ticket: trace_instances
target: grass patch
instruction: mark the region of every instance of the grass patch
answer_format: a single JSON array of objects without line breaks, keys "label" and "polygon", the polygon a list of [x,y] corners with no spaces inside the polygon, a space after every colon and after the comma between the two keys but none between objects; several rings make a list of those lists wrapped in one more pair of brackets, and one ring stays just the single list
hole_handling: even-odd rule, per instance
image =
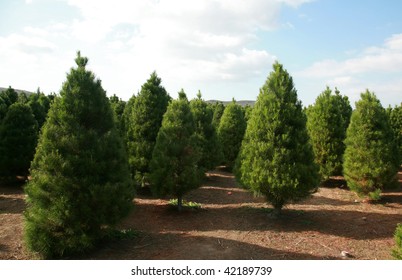
[{"label": "grass patch", "polygon": [[130,240],[135,238],[139,236],[140,234],[139,232],[131,229],[108,229],[104,237],[104,239],[109,241],[124,240]]},{"label": "grass patch", "polygon": [[[202,205],[198,203],[189,201],[183,200],[182,204],[183,208],[195,210],[197,210],[201,209]],[[176,208],[178,203],[177,199],[173,199],[169,200],[169,205]]]}]

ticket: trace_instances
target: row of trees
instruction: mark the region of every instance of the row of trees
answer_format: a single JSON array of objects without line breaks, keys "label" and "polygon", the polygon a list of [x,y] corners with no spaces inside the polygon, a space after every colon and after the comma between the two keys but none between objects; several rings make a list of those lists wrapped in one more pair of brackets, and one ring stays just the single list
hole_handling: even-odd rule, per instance
[{"label": "row of trees", "polygon": [[[335,94],[328,88],[318,97],[315,104],[304,110],[294,87],[292,78],[280,63],[274,63],[273,69],[261,90],[254,108],[242,108],[234,102],[225,107],[219,103],[212,106],[201,99],[201,93],[189,102],[184,91],[180,92],[177,101],[171,98],[161,84],[161,79],[153,72],[139,93],[126,103],[114,95],[108,99],[101,85],[92,72],[85,70],[88,59],[77,53],[77,67],[70,70],[59,96],[53,102],[42,129],[31,168],[31,180],[26,188],[28,206],[26,213],[26,240],[29,247],[46,257],[58,257],[87,250],[103,237],[104,230],[111,227],[129,212],[136,187],[150,186],[155,196],[173,195],[178,198],[178,207],[181,208],[183,194],[199,186],[204,172],[222,163],[234,171],[240,183],[255,193],[264,195],[278,214],[285,204],[304,198],[316,190],[321,179],[344,173],[350,187],[361,194],[370,194],[395,183],[395,176],[399,161],[396,145],[400,129],[400,108],[383,109],[373,93],[363,93],[353,113],[347,98],[335,90]],[[10,114],[12,105],[6,105],[5,117],[1,120],[2,138],[13,127],[21,126],[19,118],[24,110],[29,112],[34,121],[31,125],[37,134],[40,122],[29,103],[29,99],[19,102],[15,95],[7,93],[19,107],[19,113]],[[20,135],[30,136],[27,131]],[[4,125],[11,122],[10,128]]]}]

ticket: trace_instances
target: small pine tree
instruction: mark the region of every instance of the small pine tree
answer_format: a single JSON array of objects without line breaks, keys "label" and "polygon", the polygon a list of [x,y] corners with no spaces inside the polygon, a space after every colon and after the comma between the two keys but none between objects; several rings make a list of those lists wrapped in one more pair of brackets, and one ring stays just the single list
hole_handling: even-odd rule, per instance
[{"label": "small pine tree", "polygon": [[350,189],[361,195],[368,195],[375,194],[384,188],[397,185],[397,174],[399,159],[391,127],[385,111],[375,94],[368,91],[361,94],[361,99],[357,102],[355,111],[353,111],[350,124],[347,131],[347,136],[345,141],[346,147],[343,166],[345,178]]},{"label": "small pine tree", "polygon": [[249,121],[236,166],[236,177],[245,187],[249,188],[256,194],[262,194],[274,206],[275,214],[279,216],[281,208],[287,203],[304,198],[316,190],[319,179],[306,127],[306,117],[303,111],[301,102],[297,98],[297,93],[294,87],[292,78],[280,63],[276,62],[273,66],[273,70],[261,90]]},{"label": "small pine tree", "polygon": [[179,94],[179,99],[175,100],[170,103],[164,116],[161,128],[158,134],[155,147],[153,152],[151,164],[151,186],[153,193],[157,196],[174,195],[178,200],[178,210],[181,211],[183,195],[191,190],[199,187],[201,174],[198,166],[198,162],[200,158],[200,153],[199,149],[196,145],[195,132],[195,125],[188,101],[183,90]]},{"label": "small pine tree", "polygon": [[202,168],[206,171],[212,169],[218,165],[221,159],[221,151],[216,132],[216,130],[212,124],[213,111],[212,110],[205,101],[201,99],[201,94],[199,91],[197,99],[191,100],[190,105],[191,110],[193,115],[196,128],[196,133],[198,141],[197,146],[201,148],[202,154],[199,164],[200,168]]},{"label": "small pine tree", "polygon": [[240,105],[238,105],[234,100],[226,107],[222,116],[218,130],[218,134],[219,140],[222,146],[223,157],[224,159],[223,161],[227,168],[232,169],[235,163],[238,153],[240,149],[243,138],[246,128],[246,123],[243,111]]},{"label": "small pine tree", "polygon": [[131,172],[137,184],[143,186],[148,183],[149,165],[151,160],[152,152],[154,148],[158,132],[161,126],[163,116],[166,111],[170,97],[164,88],[161,84],[161,79],[157,76],[156,72],[153,72],[147,82],[143,85],[139,94],[135,99],[135,102],[131,112],[127,126],[127,151],[128,153]]},{"label": "small pine tree", "polygon": [[398,225],[395,232],[394,237],[395,238],[396,246],[392,253],[393,256],[397,259],[402,260],[402,224],[398,224]]},{"label": "small pine tree", "polygon": [[25,189],[27,196],[27,209],[25,213],[25,238],[28,248],[46,258],[57,258],[86,251],[93,247],[103,235],[104,230],[116,224],[131,209],[134,191],[129,173],[128,164],[123,145],[116,128],[111,108],[100,80],[95,79],[94,73],[85,69],[88,59],[78,53],[76,60],[78,67],[71,69],[62,87],[59,97],[53,102],[46,122],[42,130],[35,156],[31,166],[31,180]]},{"label": "small pine tree", "polygon": [[6,115],[0,125],[0,177],[15,178],[17,176],[22,176],[26,177],[28,175],[30,164],[33,158],[37,141],[37,135],[38,126],[31,109],[28,105],[20,103],[15,103],[10,106]]},{"label": "small pine tree", "polygon": [[[346,127],[345,122],[349,123],[350,114],[345,116],[342,114],[348,104],[342,104],[346,102],[337,90],[334,96],[328,86],[317,98],[314,105],[309,107],[307,110],[307,126],[315,157],[315,162],[320,166],[320,174],[324,179],[328,179],[331,175],[341,175],[342,173],[343,156],[345,148],[344,142],[346,135]],[[351,113],[351,108],[349,104],[350,111]]]},{"label": "small pine tree", "polygon": [[393,107],[395,108],[388,107],[387,112],[389,117],[391,128],[392,128],[394,133],[394,137],[399,153],[399,164],[402,165],[402,103],[398,106]]}]

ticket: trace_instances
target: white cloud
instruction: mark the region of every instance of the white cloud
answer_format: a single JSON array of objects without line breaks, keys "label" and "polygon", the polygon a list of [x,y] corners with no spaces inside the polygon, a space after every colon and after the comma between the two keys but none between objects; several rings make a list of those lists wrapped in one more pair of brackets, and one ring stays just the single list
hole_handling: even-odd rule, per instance
[{"label": "white cloud", "polygon": [[338,87],[342,93],[348,95],[353,105],[360,97],[360,93],[368,89],[375,92],[385,107],[389,104],[397,104],[401,102],[402,92],[402,83],[400,78],[402,74],[402,34],[396,34],[386,39],[381,46],[372,46],[357,52],[349,53],[355,57],[343,60],[335,60],[331,59],[316,62],[309,67],[295,74],[301,80],[306,80],[303,84],[311,84],[303,90],[319,93],[323,89],[323,85],[327,85],[333,88]]},{"label": "white cloud", "polygon": [[384,71],[388,72],[393,71],[402,71],[402,34],[396,34],[386,40],[382,47],[370,47],[362,51],[357,57],[341,61],[334,60],[330,59],[317,62],[310,67],[304,70],[301,74],[306,77],[328,77],[341,76],[351,74],[355,74]]},{"label": "white cloud", "polygon": [[[177,0],[118,0],[110,1],[88,0],[65,0],[65,4],[76,8],[77,15],[68,22],[55,22],[50,26],[43,28],[28,25],[21,33],[4,36],[0,41],[8,43],[1,47],[0,59],[9,65],[15,63],[26,66],[19,68],[22,77],[32,77],[18,83],[23,87],[33,88],[33,83],[56,92],[59,89],[67,71],[73,64],[74,52],[79,49],[91,60],[89,65],[102,80],[105,89],[112,93],[116,93],[126,99],[137,90],[153,70],[157,71],[172,94],[182,87],[195,94],[199,87],[202,90],[215,83],[224,83],[229,81],[246,82],[260,74],[263,81],[275,57],[266,50],[256,48],[254,43],[258,42],[258,31],[266,31],[282,27],[278,20],[283,6],[297,7],[310,0],[207,0],[199,1]],[[17,79],[11,77],[4,71],[0,71],[4,78],[11,83]],[[230,92],[222,99],[230,99],[234,93]],[[64,66],[56,70],[55,65]],[[53,72],[46,72],[50,67]]]}]

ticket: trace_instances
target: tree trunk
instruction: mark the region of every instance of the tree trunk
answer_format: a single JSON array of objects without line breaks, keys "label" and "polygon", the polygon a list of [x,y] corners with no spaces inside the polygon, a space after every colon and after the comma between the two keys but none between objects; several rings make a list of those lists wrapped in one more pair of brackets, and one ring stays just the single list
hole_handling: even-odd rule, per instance
[{"label": "tree trunk", "polygon": [[281,211],[282,207],[274,207],[272,214],[273,217],[275,218],[279,218],[281,215]]},{"label": "tree trunk", "polygon": [[177,208],[180,213],[182,210],[182,195],[178,195],[177,202]]}]

